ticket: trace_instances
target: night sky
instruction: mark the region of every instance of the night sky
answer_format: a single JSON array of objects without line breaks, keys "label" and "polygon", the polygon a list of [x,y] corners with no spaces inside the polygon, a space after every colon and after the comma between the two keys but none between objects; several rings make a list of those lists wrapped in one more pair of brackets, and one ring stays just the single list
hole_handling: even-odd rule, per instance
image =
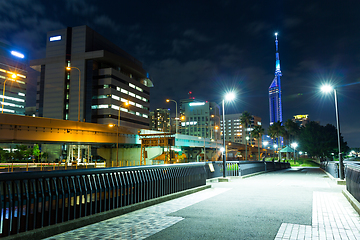
[{"label": "night sky", "polygon": [[[158,108],[170,108],[174,112],[175,103],[166,103],[165,98],[177,100],[188,98],[188,92],[192,91],[192,98],[220,103],[226,91],[233,90],[237,92],[237,101],[226,106],[226,113],[234,113],[248,111],[252,114],[261,117],[265,130],[269,123],[268,88],[274,77],[275,65],[275,37],[273,33],[278,32],[282,76],[283,116],[284,121],[298,114],[309,114],[310,119],[324,125],[328,123],[335,125],[334,95],[325,96],[318,91],[321,84],[327,82],[337,84],[341,127],[342,134],[350,147],[360,147],[360,96],[360,62],[360,0],[338,1],[329,0],[325,1],[226,1],[201,0],[191,1],[107,1],[65,0],[61,1],[19,0],[0,0],[0,41],[23,49],[30,59],[45,58],[46,32],[69,27],[87,25],[110,40],[142,62],[144,67],[149,73],[154,85],[151,91],[151,110]],[[36,73],[29,70],[27,106],[35,105],[36,83]]]}]

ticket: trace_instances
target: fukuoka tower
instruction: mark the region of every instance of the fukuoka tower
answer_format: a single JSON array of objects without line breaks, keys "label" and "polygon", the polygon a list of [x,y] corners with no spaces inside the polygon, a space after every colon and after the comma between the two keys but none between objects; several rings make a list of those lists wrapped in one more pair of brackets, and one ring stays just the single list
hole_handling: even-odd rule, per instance
[{"label": "fukuoka tower", "polygon": [[270,126],[274,123],[279,121],[282,122],[282,111],[281,90],[281,82],[280,78],[282,75],[280,68],[280,61],[279,57],[277,33],[275,33],[276,57],[275,72],[275,76],[270,86],[269,87],[269,99],[270,121]]}]

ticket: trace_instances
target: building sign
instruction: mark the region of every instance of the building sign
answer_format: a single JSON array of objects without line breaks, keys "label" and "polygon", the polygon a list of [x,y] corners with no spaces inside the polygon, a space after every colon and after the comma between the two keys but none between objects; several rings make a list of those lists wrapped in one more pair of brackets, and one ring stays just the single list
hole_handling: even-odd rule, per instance
[{"label": "building sign", "polygon": [[60,41],[61,39],[61,35],[57,35],[59,36],[53,36],[49,38],[50,42],[56,41]]}]

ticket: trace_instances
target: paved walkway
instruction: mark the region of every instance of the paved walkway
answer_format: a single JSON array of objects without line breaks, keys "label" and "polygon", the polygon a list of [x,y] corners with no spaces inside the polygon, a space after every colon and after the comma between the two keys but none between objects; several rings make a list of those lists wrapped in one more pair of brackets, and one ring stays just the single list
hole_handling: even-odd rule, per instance
[{"label": "paved walkway", "polygon": [[54,236],[46,239],[186,239],[324,239],[360,239],[360,218],[341,192],[344,186],[337,186],[321,170],[313,168],[303,169],[299,168],[264,174],[245,179],[233,179],[228,183],[213,183],[212,188],[193,194],[143,209],[75,230]]}]

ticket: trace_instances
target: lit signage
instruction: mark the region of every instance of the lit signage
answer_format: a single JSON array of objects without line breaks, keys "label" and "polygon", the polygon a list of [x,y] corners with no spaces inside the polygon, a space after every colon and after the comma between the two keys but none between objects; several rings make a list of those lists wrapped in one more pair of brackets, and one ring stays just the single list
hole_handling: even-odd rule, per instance
[{"label": "lit signage", "polygon": [[190,105],[188,106],[200,106],[205,105],[205,102],[193,102],[188,104]]},{"label": "lit signage", "polygon": [[21,53],[16,51],[11,51],[11,53],[12,55],[20,58],[24,58],[24,54]]},{"label": "lit signage", "polygon": [[49,41],[50,39],[50,42],[56,41],[60,41],[61,39],[61,35],[57,35],[59,36],[54,36],[50,37]]}]

